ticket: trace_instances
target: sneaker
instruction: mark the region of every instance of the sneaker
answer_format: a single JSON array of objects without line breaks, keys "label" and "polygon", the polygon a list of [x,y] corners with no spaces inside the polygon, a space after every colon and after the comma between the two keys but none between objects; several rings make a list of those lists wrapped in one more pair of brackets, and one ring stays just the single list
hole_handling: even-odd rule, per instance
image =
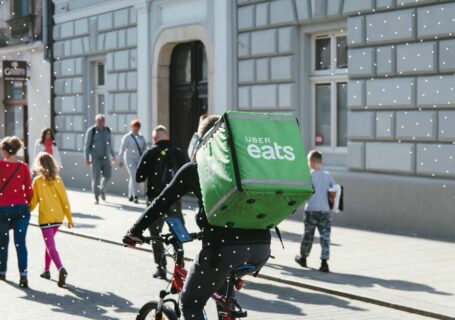
[{"label": "sneaker", "polygon": [[144,242],[144,238],[142,235],[136,236],[131,233],[131,231],[128,231],[123,238],[122,241],[125,245],[131,246],[133,247],[137,245],[138,244],[143,244]]},{"label": "sneaker", "polygon": [[137,204],[139,203],[137,195],[135,198],[134,196],[134,203]]},{"label": "sneaker", "polygon": [[133,196],[129,196],[128,199],[131,203],[134,199]]},{"label": "sneaker", "polygon": [[301,267],[306,268],[307,268],[307,263],[306,258],[298,255],[298,256],[295,257],[296,264],[297,262]]},{"label": "sneaker", "polygon": [[28,281],[27,276],[21,276],[20,279],[19,283],[19,287],[26,289],[28,289],[29,288],[28,283]]},{"label": "sneaker", "polygon": [[66,283],[66,279],[68,275],[67,271],[62,267],[59,272],[59,278],[58,283],[57,283],[59,287],[63,287]]},{"label": "sneaker", "polygon": [[51,276],[49,271],[45,271],[39,276],[42,278],[49,280],[51,279]]},{"label": "sneaker", "polygon": [[104,190],[102,191],[101,191],[100,195],[102,200],[105,201],[106,201],[106,194]]},{"label": "sneaker", "polygon": [[166,273],[166,269],[164,268],[158,267],[156,272],[153,275],[154,279],[155,278],[166,280],[167,278]]},{"label": "sneaker", "polygon": [[5,281],[6,279],[6,275],[4,274],[0,274],[0,281]]},{"label": "sneaker", "polygon": [[319,269],[319,271],[328,273],[329,271],[330,273],[328,262],[327,264],[327,260],[323,259],[322,261],[321,259],[321,265]]}]

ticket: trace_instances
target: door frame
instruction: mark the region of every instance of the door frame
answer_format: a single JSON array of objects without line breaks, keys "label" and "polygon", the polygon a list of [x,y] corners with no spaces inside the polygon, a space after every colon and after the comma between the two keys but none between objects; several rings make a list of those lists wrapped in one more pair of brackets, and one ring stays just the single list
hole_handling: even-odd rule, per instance
[{"label": "door frame", "polygon": [[[177,107],[174,104],[178,101],[185,98],[189,101],[191,109],[189,113],[190,118],[188,120],[195,124],[195,127],[191,134],[192,135],[197,128],[197,124],[201,115],[209,112],[208,105],[203,106],[200,102],[201,98],[205,98],[208,104],[208,73],[204,79],[203,62],[204,64],[204,53],[207,60],[207,53],[204,45],[201,41],[195,40],[197,41],[186,42],[177,44],[173,49],[171,55],[171,63],[169,69],[170,73],[169,82],[169,131],[172,137],[176,136],[174,131],[178,125],[172,115],[172,113],[178,111],[173,108]],[[176,50],[181,49],[190,51],[191,56],[190,59],[191,70],[190,81],[188,82],[177,83],[174,78],[176,74],[176,70],[174,68],[176,62]],[[188,143],[189,143],[192,136],[188,136]],[[181,96],[176,97],[175,95],[181,93]],[[180,147],[187,147],[182,145]]]}]

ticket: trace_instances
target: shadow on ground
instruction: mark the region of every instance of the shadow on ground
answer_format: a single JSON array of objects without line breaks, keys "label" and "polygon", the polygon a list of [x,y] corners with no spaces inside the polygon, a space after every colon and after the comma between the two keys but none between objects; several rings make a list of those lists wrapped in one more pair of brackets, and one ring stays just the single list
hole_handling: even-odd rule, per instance
[{"label": "shadow on ground", "polygon": [[146,206],[145,205],[145,204],[142,205],[140,204],[136,206],[123,204],[119,203],[112,202],[106,201],[108,202],[100,202],[99,206],[105,206],[114,208],[121,211],[123,210],[124,211],[127,213],[134,212],[143,212]]},{"label": "shadow on ground", "polygon": [[72,214],[73,218],[86,219],[100,220],[104,220],[105,219],[97,215],[93,214],[89,214],[77,212],[73,212]]},{"label": "shadow on ground", "polygon": [[63,289],[56,290],[66,290],[67,293],[63,293],[60,295],[50,292],[43,292],[32,289],[22,289],[15,283],[7,281],[8,284],[24,292],[25,296],[21,297],[21,299],[35,302],[44,305],[48,305],[49,309],[57,313],[67,314],[83,317],[87,319],[100,320],[115,320],[121,318],[113,317],[106,314],[110,311],[117,313],[137,313],[139,309],[132,307],[132,302],[121,297],[111,292],[97,292],[73,286],[69,286]]},{"label": "shadow on ground", "polygon": [[[288,241],[300,243],[302,241],[303,233],[303,222],[302,225],[302,233],[296,233],[280,230],[281,236],[284,241]],[[320,244],[320,237],[316,236],[314,236],[314,244]],[[331,242],[330,245],[332,246],[341,247],[341,244]],[[279,240],[277,236],[276,237],[276,233],[272,232],[272,235],[274,238]]]},{"label": "shadow on ground", "polygon": [[333,284],[350,285],[362,288],[368,288],[377,285],[390,289],[413,292],[426,292],[432,294],[448,296],[452,296],[452,293],[444,292],[438,290],[428,285],[408,281],[391,279],[391,280],[359,275],[333,272],[329,273],[322,273],[317,270],[297,268],[270,263],[265,266],[271,268],[278,270],[281,270],[281,274],[312,280]]},{"label": "shadow on ground", "polygon": [[[368,311],[358,307],[352,306],[348,300],[338,298],[333,296],[317,293],[307,292],[289,287],[282,287],[267,283],[262,283],[246,282],[245,285],[246,291],[237,292],[236,294],[243,307],[248,310],[253,310],[266,313],[273,313],[295,315],[305,315],[304,311],[295,305],[295,303],[303,304],[322,305],[329,305],[335,307],[357,311]],[[261,293],[268,293],[276,296],[278,298],[274,301],[259,298]],[[257,291],[258,294],[253,295],[251,291]]]}]

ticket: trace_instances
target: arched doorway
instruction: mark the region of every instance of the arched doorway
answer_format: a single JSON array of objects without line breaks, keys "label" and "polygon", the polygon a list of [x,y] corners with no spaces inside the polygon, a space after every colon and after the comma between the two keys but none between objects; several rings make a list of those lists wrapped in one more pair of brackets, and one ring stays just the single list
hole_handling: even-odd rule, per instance
[{"label": "arched doorway", "polygon": [[174,144],[184,150],[186,150],[193,134],[196,130],[200,116],[208,112],[208,67],[206,51],[203,43],[199,41],[192,41],[194,42],[182,43],[175,46],[172,52],[170,68],[170,80],[169,100],[170,104],[169,113],[170,134]]}]

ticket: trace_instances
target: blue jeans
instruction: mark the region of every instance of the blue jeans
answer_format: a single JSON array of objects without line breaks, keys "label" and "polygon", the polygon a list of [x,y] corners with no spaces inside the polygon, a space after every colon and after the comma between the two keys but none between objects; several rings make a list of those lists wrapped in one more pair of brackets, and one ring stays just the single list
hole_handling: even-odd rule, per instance
[{"label": "blue jeans", "polygon": [[27,259],[26,236],[28,225],[29,225],[30,215],[29,207],[26,205],[16,205],[14,206],[8,206],[0,207],[0,274],[5,274],[7,269],[8,250],[9,238],[9,231],[11,227],[14,232],[14,240],[17,253],[19,270],[21,275],[27,275]]}]

